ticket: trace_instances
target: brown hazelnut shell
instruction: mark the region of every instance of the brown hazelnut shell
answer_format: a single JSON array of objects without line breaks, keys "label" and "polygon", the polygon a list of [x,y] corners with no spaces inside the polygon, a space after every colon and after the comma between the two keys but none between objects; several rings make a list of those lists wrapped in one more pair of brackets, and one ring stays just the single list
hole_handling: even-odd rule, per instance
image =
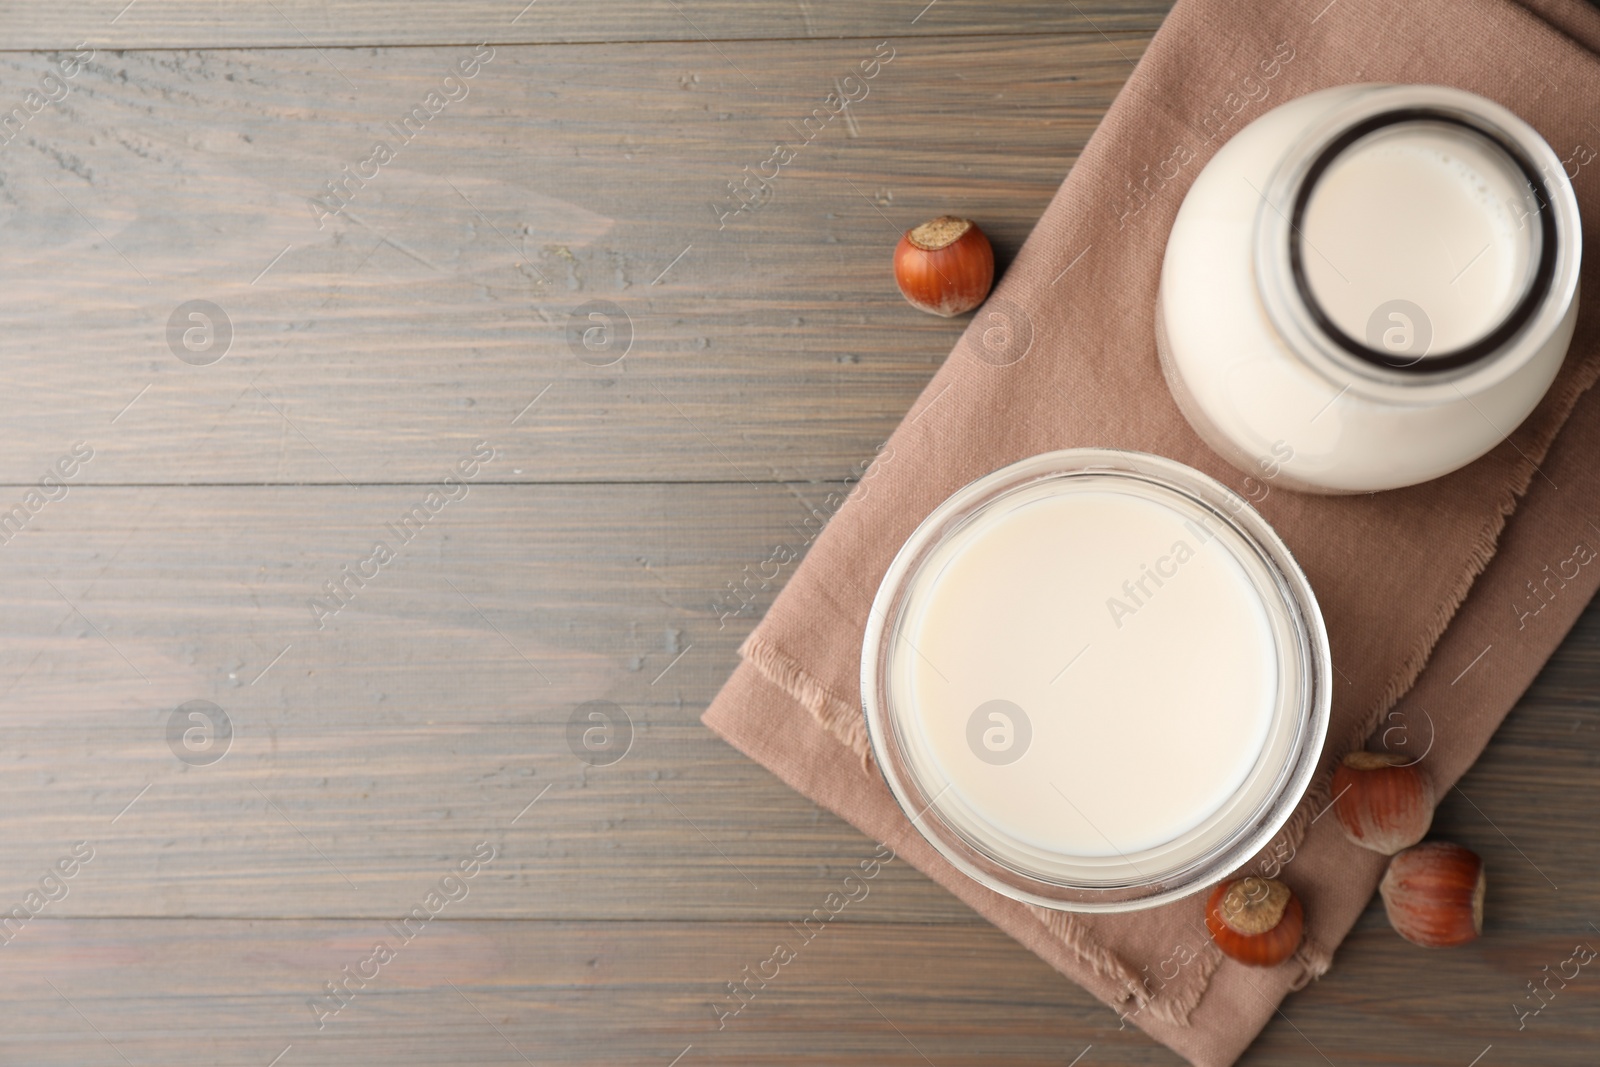
[{"label": "brown hazelnut shell", "polygon": [[1448,842],[1436,841],[1414,846],[1394,855],[1379,886],[1391,926],[1405,939],[1423,947],[1447,947],[1466,943],[1481,935],[1487,876],[1481,859],[1471,850]]},{"label": "brown hazelnut shell", "polygon": [[942,216],[915,227],[903,235],[894,253],[894,271],[897,284],[906,300],[921,310],[944,317],[950,317],[974,310],[987,296],[993,281],[994,261],[992,247],[987,237],[974,222],[952,216]]},{"label": "brown hazelnut shell", "polygon": [[1213,941],[1226,956],[1248,965],[1262,967],[1275,966],[1292,956],[1302,941],[1304,926],[1303,908],[1296,895],[1281,881],[1249,876],[1221,883],[1212,890],[1207,902],[1205,920]]},{"label": "brown hazelnut shell", "polygon": [[1435,803],[1435,792],[1430,777],[1418,766],[1402,757],[1387,753],[1360,751],[1349,753],[1335,770],[1332,782],[1335,814],[1346,838],[1358,846],[1390,856],[1421,841],[1431,825]]}]

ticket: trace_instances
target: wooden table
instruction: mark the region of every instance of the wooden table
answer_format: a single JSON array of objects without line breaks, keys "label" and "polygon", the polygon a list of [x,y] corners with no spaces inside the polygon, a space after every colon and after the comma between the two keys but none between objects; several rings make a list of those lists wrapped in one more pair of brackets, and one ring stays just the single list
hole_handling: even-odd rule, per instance
[{"label": "wooden table", "polygon": [[[615,3],[64,0],[0,11],[0,117],[15,107],[0,155],[4,266],[0,534],[7,609],[0,619],[0,872],[2,927],[0,1063],[87,1065],[538,1064],[1172,1064],[1176,1059],[900,862],[720,1030],[715,1007],[874,847],[723,744],[697,722],[773,588],[731,618],[717,604],[887,437],[963,328],[910,310],[893,290],[888,258],[897,230],[947,210],[979,218],[1009,261],[1162,18],[1163,0],[990,4],[904,0]],[[1595,1064],[1600,975],[1584,972],[1519,1033],[1513,1006],[1580,941],[1600,942],[1595,830],[1600,614],[1589,614],[1512,716],[1436,825],[1486,856],[1493,883],[1487,936],[1469,949],[1430,954],[1401,943],[1370,910],[1324,981],[1291,999],[1244,1060],[1249,1064]],[[754,207],[728,219],[729,189],[887,40],[894,53],[855,104],[811,140]]]}]

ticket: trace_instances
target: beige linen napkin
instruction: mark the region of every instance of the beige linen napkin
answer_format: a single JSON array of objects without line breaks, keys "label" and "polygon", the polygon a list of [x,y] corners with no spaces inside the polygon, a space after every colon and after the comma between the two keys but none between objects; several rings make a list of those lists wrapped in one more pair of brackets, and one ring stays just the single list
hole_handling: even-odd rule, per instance
[{"label": "beige linen napkin", "polygon": [[[885,842],[1034,952],[1198,1066],[1220,1067],[1236,1060],[1287,993],[1320,974],[1373,893],[1384,860],[1347,844],[1321,812],[1329,801],[1328,777],[1339,756],[1362,743],[1402,699],[1436,724],[1437,740],[1425,763],[1443,790],[1466,770],[1600,583],[1599,472],[1584,459],[1600,449],[1600,399],[1583,396],[1600,371],[1597,316],[1584,311],[1565,368],[1539,409],[1503,444],[1471,466],[1430,484],[1375,495],[1332,497],[1298,494],[1267,483],[1257,506],[1289,545],[1311,580],[1325,613],[1336,670],[1331,729],[1317,780],[1283,832],[1247,869],[1282,876],[1306,902],[1308,936],[1299,954],[1276,969],[1249,969],[1219,956],[1204,934],[1200,896],[1126,916],[1079,916],[1022,905],[977,886],[949,866],[904,819],[870,760],[858,693],[859,652],[870,602],[902,541],[944,497],[973,479],[1031,454],[1074,446],[1118,447],[1165,455],[1196,467],[1255,499],[1262,491],[1201,444],[1173,404],[1160,372],[1153,339],[1154,302],[1166,234],[1189,183],[1223,141],[1271,107],[1316,89],[1361,81],[1440,83],[1478,92],[1524,116],[1567,161],[1586,221],[1600,218],[1600,138],[1587,105],[1600,98],[1600,60],[1578,42],[1600,45],[1600,17],[1576,0],[1528,0],[1540,12],[1502,0],[1426,0],[1402,6],[1373,0],[1315,0],[1259,5],[1227,0],[1180,0],[995,292],[742,649],[744,659],[703,721],[800,792]],[[1600,294],[1591,253],[1582,288]],[[1579,421],[1556,438],[1576,407]]]}]

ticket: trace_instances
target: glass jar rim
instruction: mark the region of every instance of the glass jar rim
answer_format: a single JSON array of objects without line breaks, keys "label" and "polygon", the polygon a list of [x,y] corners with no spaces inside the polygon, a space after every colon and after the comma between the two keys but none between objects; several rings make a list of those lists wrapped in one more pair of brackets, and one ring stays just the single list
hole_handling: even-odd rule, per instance
[{"label": "glass jar rim", "polygon": [[[1322,754],[1331,702],[1331,662],[1321,612],[1307,579],[1277,534],[1246,501],[1206,475],[1173,460],[1142,453],[1103,449],[1071,449],[1032,456],[975,480],[940,503],[905,542],[888,569],[875,597],[864,638],[861,672],[863,712],[877,764],[895,800],[923,836],[959,871],[1007,897],[1053,909],[1090,912],[1124,911],[1152,907],[1199,891],[1240,868],[1279,832],[1303,796]],[[892,662],[909,599],[930,556],[986,511],[1020,492],[1061,479],[1063,492],[1089,485],[1122,484],[1128,491],[1168,493],[1245,547],[1266,584],[1253,586],[1276,625],[1274,651],[1295,668],[1278,681],[1272,724],[1282,738],[1270,754],[1266,747],[1252,770],[1255,800],[1225,803],[1218,811],[1229,813],[1206,831],[1215,838],[1179,863],[1146,870],[1118,851],[1130,869],[1108,878],[1081,877],[1018,860],[953,815],[953,800],[940,804],[951,784],[932,781],[905,738],[904,696],[894,691]],[[1150,849],[1134,856],[1160,855]]]}]

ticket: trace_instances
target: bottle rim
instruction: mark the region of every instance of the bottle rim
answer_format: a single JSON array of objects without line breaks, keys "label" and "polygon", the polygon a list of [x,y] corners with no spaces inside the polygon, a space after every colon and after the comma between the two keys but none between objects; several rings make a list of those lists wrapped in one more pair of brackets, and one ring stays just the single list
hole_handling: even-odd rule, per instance
[{"label": "bottle rim", "polygon": [[[1506,380],[1528,363],[1557,329],[1576,295],[1582,238],[1576,197],[1559,157],[1532,127],[1498,104],[1464,90],[1428,85],[1377,85],[1324,116],[1287,149],[1270,179],[1257,212],[1255,270],[1258,291],[1272,323],[1290,351],[1334,385],[1374,399],[1405,403],[1448,401],[1477,394]],[[1453,351],[1398,358],[1352,337],[1332,319],[1310,286],[1303,251],[1303,222],[1318,181],[1346,150],[1382,129],[1410,123],[1440,123],[1471,132],[1505,155],[1525,181],[1538,217],[1536,260],[1514,305],[1483,336]]]}]

